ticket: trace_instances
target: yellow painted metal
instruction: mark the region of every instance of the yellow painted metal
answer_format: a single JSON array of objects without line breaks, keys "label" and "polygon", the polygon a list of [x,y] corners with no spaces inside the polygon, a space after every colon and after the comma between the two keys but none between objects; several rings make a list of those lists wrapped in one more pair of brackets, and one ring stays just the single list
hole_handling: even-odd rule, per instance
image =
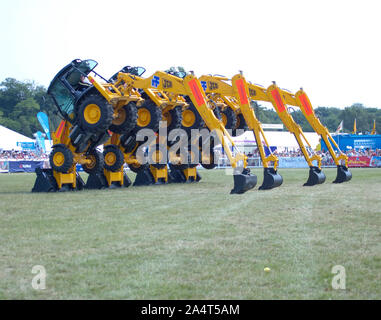
[{"label": "yellow painted metal", "polygon": [[108,152],[104,157],[104,159],[105,163],[109,166],[111,166],[115,164],[117,158],[115,153],[113,152]]},{"label": "yellow painted metal", "polygon": [[[264,168],[268,168],[270,166],[270,162],[274,162],[274,170],[276,170],[278,165],[278,158],[271,151],[269,156],[266,157],[262,140],[263,139],[268,149],[271,150],[266,138],[260,122],[257,118],[254,111],[250,106],[249,91],[245,78],[240,73],[231,79],[231,84],[227,83],[229,79],[224,77],[218,77],[206,75],[201,76],[198,80],[206,82],[206,91],[208,98],[218,102],[218,99],[222,99],[226,105],[235,111],[236,113],[241,112],[249,128],[253,132]],[[223,123],[226,124],[226,120],[222,119]]]},{"label": "yellow painted metal", "polygon": [[156,184],[159,180],[160,179],[164,179],[165,182],[168,182],[168,170],[166,165],[165,167],[160,169],[156,168],[151,165],[150,168],[151,173],[154,178]]},{"label": "yellow painted metal", "polygon": [[109,171],[105,169],[104,170],[104,174],[106,178],[109,188],[113,182],[119,182],[121,187],[122,186],[124,185],[124,174],[122,168],[120,168],[122,169],[116,172]]},{"label": "yellow painted metal", "polygon": [[63,184],[71,184],[73,188],[76,188],[76,172],[75,167],[73,171],[68,173],[64,173],[58,172],[53,170],[53,175],[57,183],[58,187],[58,189],[61,189]]},{"label": "yellow painted metal", "polygon": [[84,117],[87,123],[91,124],[95,124],[100,120],[101,116],[101,111],[98,105],[94,104],[90,104],[86,106],[84,110]]},{"label": "yellow painted metal", "polygon": [[196,167],[192,168],[188,168],[184,170],[183,171],[184,174],[187,181],[191,178],[193,178],[195,182],[197,177],[197,172]]},{"label": "yellow painted metal", "polygon": [[[299,107],[302,112],[304,116],[311,126],[316,133],[321,136],[325,143],[336,165],[341,165],[343,161],[346,167],[348,165],[348,156],[343,153],[329,132],[328,128],[324,126],[316,116],[309,98],[306,93],[302,88],[294,94],[288,91],[280,89],[274,84],[268,88],[271,90],[277,90],[279,93],[285,104],[294,106]],[[312,158],[314,160],[318,160],[319,164],[321,161],[321,157],[315,154]],[[295,125],[291,123],[292,119],[290,115],[290,120],[287,116],[286,120],[288,121],[290,127],[295,127]],[[311,147],[303,133],[300,128],[300,133],[300,134],[310,147]],[[334,145],[340,153],[338,156],[331,145]],[[294,130],[299,133],[299,130]],[[302,148],[303,153],[305,152]]]},{"label": "yellow painted metal", "polygon": [[56,152],[53,157],[53,162],[55,166],[60,167],[62,164],[63,166],[64,160],[65,162],[65,157],[63,153],[61,152]]},{"label": "yellow painted metal", "polygon": [[151,115],[149,110],[143,107],[142,107],[138,109],[138,117],[137,122],[138,126],[143,127],[147,126],[150,123],[151,119]]},{"label": "yellow painted metal", "polygon": [[124,108],[120,108],[117,113],[115,118],[113,119],[112,124],[117,125],[117,126],[123,124],[125,121],[127,116],[126,112]]},{"label": "yellow painted metal", "polygon": [[185,127],[190,127],[195,123],[196,117],[196,116],[192,110],[188,109],[186,110],[184,110],[182,114],[182,125]]},{"label": "yellow painted metal", "polygon": [[[164,93],[170,99],[165,101],[164,105],[167,106],[170,102],[173,105],[179,105],[183,100],[182,96],[189,96],[206,125],[211,131],[215,131],[228,157],[233,168],[239,167],[247,167],[247,158],[244,154],[240,153],[236,147],[234,142],[222,123],[213,113],[214,106],[209,103],[198,79],[192,74],[188,75],[183,79],[158,70],[151,76],[147,78],[142,78],[134,75],[123,73],[118,73],[118,81],[114,84],[123,83],[123,87],[119,87],[120,91],[127,95],[137,89],[150,90],[157,90]],[[234,157],[228,144],[232,145],[236,152]]]}]

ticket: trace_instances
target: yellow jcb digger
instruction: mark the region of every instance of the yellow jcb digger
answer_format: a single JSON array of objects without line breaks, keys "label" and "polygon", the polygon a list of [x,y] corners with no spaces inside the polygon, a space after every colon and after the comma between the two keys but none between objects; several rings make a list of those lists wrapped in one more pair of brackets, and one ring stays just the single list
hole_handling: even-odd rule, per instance
[{"label": "yellow jcb digger", "polygon": [[[251,107],[248,97],[248,89],[242,73],[231,78],[231,84],[227,83],[230,79],[220,76],[202,75],[199,79],[203,88],[206,93],[208,98],[216,103],[221,109],[222,118],[225,128],[231,129],[235,130],[237,115],[241,114],[249,129],[253,131],[264,169],[264,176],[262,185],[258,188],[261,190],[271,189],[280,186],[283,181],[282,176],[277,172],[278,158],[272,153],[264,133],[260,122],[257,118],[254,111]],[[266,156],[262,139],[270,151],[270,155]],[[270,167],[270,162],[274,163],[273,167]]]},{"label": "yellow jcb digger", "polygon": [[[234,170],[234,187],[231,193],[243,193],[252,188],[256,185],[257,179],[256,175],[251,175],[247,166],[247,157],[238,151],[233,141],[220,120],[216,116],[214,112],[215,106],[210,105],[198,79],[192,74],[187,75],[183,78],[175,76],[166,72],[158,71],[148,78],[143,78],[127,73],[122,72],[117,75],[117,83],[123,84],[117,88],[127,97],[129,94],[129,90],[143,89],[156,89],[166,94],[171,97],[171,101],[176,102],[182,100],[178,97],[185,97],[185,100],[189,99],[197,112],[196,114],[204,121],[207,128],[215,133],[219,141],[222,145],[227,155]],[[236,151],[235,157],[229,147],[229,142]],[[205,154],[201,152],[201,158]],[[198,160],[194,159],[197,165]],[[200,162],[204,162],[202,158]]]},{"label": "yellow jcb digger", "polygon": [[[52,81],[48,89],[48,94],[53,98],[55,105],[63,120],[53,136],[53,149],[50,155],[50,161],[51,169],[36,170],[37,178],[32,191],[37,192],[77,189],[80,178],[76,171],[76,164],[81,164],[84,170],[91,175],[99,176],[103,170],[104,159],[102,155],[96,148],[104,143],[110,138],[109,129],[121,133],[128,132],[135,127],[137,115],[136,105],[144,101],[139,94],[132,94],[125,98],[113,84],[107,81],[94,71],[98,63],[93,60],[84,60],[76,59],[59,71]],[[85,187],[92,188],[94,179],[88,179]],[[101,84],[96,78],[98,76],[106,82]]]}]

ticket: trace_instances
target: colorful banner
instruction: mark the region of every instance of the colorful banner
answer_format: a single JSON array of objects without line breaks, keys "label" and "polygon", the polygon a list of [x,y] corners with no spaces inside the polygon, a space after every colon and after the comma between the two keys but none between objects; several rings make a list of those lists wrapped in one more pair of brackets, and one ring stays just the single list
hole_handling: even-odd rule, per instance
[{"label": "colorful banner", "polygon": [[35,172],[35,169],[38,167],[43,168],[44,166],[44,161],[9,161],[9,171],[10,173],[17,172]]},{"label": "colorful banner", "polygon": [[39,112],[37,115],[37,119],[38,119],[46,135],[49,140],[51,139],[50,136],[49,122],[48,117],[44,112]]},{"label": "colorful banner", "polygon": [[17,146],[19,146],[23,149],[22,150],[26,151],[30,151],[35,150],[36,146],[35,148],[35,143],[33,142],[17,142]]},{"label": "colorful banner", "polygon": [[0,161],[0,172],[8,172],[9,170],[9,161]]},{"label": "colorful banner", "polygon": [[372,167],[379,167],[380,169],[381,165],[381,156],[374,156],[371,158],[370,165]]},{"label": "colorful banner", "polygon": [[308,164],[305,159],[304,157],[279,157],[279,163],[278,167],[281,168],[308,168]]},{"label": "colorful banner", "polygon": [[366,156],[351,156],[349,157],[348,158],[348,167],[368,167],[370,166],[371,158]]}]

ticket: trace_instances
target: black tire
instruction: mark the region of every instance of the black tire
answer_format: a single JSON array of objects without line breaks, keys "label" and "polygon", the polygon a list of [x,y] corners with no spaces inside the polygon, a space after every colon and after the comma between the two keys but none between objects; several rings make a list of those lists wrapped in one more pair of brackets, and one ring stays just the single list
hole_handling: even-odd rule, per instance
[{"label": "black tire", "polygon": [[185,130],[189,137],[191,134],[191,130],[194,129],[199,129],[203,128],[205,124],[204,121],[201,116],[192,102],[188,102],[189,106],[186,110],[182,111],[182,124],[181,128]]},{"label": "black tire", "polygon": [[[166,156],[167,154],[165,145],[156,144],[154,147],[150,148],[148,152],[148,156],[149,164],[158,169],[162,169],[166,167],[168,161]],[[164,165],[163,163],[157,163],[156,164],[157,159],[156,158],[157,153],[158,154],[162,157],[166,157]],[[159,162],[162,160],[163,159],[159,159]]]},{"label": "black tire", "polygon": [[180,106],[176,106],[176,107],[170,110],[169,111],[170,121],[169,125],[167,122],[167,129],[168,133],[172,130],[181,128],[182,120],[182,107]]},{"label": "black tire", "polygon": [[222,120],[226,129],[232,129],[230,130],[236,129],[237,123],[237,116],[233,110],[229,107],[227,107],[223,110],[220,110],[222,118]]},{"label": "black tire", "polygon": [[114,172],[116,172],[120,170],[124,163],[124,157],[122,151],[115,145],[108,145],[104,147],[103,155],[104,157],[104,168],[109,171]]},{"label": "black tire", "polygon": [[86,131],[97,133],[101,133],[108,130],[113,120],[113,107],[101,96],[96,94],[92,94],[82,100],[81,101],[78,107],[78,113],[77,120],[81,127]]},{"label": "black tire", "polygon": [[50,154],[49,159],[50,164],[52,169],[55,171],[63,173],[67,173],[69,170],[73,165],[73,153],[66,146],[62,145],[59,145],[55,146]]},{"label": "black tire", "polygon": [[102,153],[97,150],[94,149],[87,154],[86,158],[92,161],[91,162],[90,164],[82,164],[82,167],[85,172],[89,174],[98,173],[102,172],[102,171],[104,167],[104,158]]},{"label": "black tire", "polygon": [[160,121],[162,120],[162,114],[160,108],[156,106],[157,105],[150,100],[146,100],[141,106],[137,108],[138,116],[137,115],[137,120],[135,128],[135,132],[137,132],[142,129],[150,129],[154,131],[154,132],[158,132],[159,128]]},{"label": "black tire", "polygon": [[214,115],[215,115],[218,120],[222,121],[222,117],[220,108],[219,107],[215,107],[213,110]]},{"label": "black tire", "polygon": [[134,102],[130,102],[130,103],[122,107],[119,111],[118,118],[113,119],[112,123],[110,126],[110,130],[115,133],[121,134],[130,132],[131,131],[135,128],[137,121],[137,116],[138,118],[136,105]]},{"label": "black tire", "polygon": [[135,134],[130,135],[126,134],[125,134],[120,137],[120,139],[121,145],[125,148],[124,152],[127,153],[129,153],[133,151],[137,143]]},{"label": "black tire", "polygon": [[128,164],[128,166],[132,172],[137,173],[149,167],[148,166],[147,164],[137,166],[137,165],[132,164]]},{"label": "black tire", "polygon": [[236,128],[232,130],[232,136],[238,136],[244,133],[244,131],[248,131],[248,127],[244,118],[242,114],[243,113],[241,113],[237,115],[237,121]]}]

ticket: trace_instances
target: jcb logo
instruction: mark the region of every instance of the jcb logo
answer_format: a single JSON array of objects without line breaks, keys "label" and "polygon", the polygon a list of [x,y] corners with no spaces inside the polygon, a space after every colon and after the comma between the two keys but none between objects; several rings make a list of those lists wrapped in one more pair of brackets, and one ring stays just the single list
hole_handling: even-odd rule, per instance
[{"label": "jcb logo", "polygon": [[214,90],[218,89],[218,84],[214,82],[208,82],[209,88],[209,90]]},{"label": "jcb logo", "polygon": [[163,88],[166,89],[171,88],[172,86],[172,82],[167,80],[163,79]]},{"label": "jcb logo", "polygon": [[256,91],[253,89],[249,88],[249,95],[252,97],[256,95]]}]

